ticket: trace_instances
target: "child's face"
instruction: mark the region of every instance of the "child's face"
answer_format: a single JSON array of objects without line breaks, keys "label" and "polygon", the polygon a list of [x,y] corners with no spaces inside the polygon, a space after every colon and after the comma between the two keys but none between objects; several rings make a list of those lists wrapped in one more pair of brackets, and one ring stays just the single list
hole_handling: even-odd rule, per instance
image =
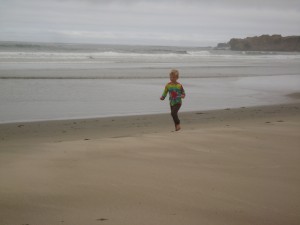
[{"label": "child's face", "polygon": [[175,74],[171,74],[170,76],[170,80],[171,82],[175,82],[179,79],[178,78]]}]

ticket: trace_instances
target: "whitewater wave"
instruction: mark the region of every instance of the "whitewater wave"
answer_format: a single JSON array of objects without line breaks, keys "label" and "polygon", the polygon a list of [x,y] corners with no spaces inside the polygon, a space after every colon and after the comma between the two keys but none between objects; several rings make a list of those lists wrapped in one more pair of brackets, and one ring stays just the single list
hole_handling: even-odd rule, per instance
[{"label": "whitewater wave", "polygon": [[135,58],[139,59],[146,58],[144,59],[151,58],[201,58],[205,57],[232,58],[271,58],[286,59],[284,58],[293,59],[300,59],[300,53],[288,53],[268,52],[270,53],[262,52],[226,52],[226,54],[222,52],[208,51],[189,51],[179,52],[157,53],[145,53],[125,52],[107,51],[105,52],[97,52],[89,53],[91,52],[77,53],[64,53],[60,52],[56,53],[52,52],[0,52],[0,59],[12,59],[16,58],[21,59],[91,59],[111,59],[113,58],[118,59]]},{"label": "whitewater wave", "polygon": [[208,56],[213,54],[209,51],[203,50],[205,51],[188,51],[187,54],[194,56]]},{"label": "whitewater wave", "polygon": [[64,53],[42,52],[0,52],[0,59],[3,58],[22,58],[27,59],[42,58],[46,59],[47,58],[52,59],[56,58],[57,59],[95,59],[100,58],[98,59],[107,58],[141,58],[139,57],[148,58],[159,58],[178,57],[188,53],[184,52],[176,53],[171,52],[169,53],[139,53],[129,52],[125,53],[121,52],[107,51],[108,52],[89,53],[91,52],[81,53]]}]

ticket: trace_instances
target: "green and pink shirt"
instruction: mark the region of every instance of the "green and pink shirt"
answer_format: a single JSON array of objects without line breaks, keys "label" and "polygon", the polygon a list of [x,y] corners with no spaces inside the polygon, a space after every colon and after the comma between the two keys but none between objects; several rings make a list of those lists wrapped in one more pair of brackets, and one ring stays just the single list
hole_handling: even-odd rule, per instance
[{"label": "green and pink shirt", "polygon": [[169,82],[165,87],[164,91],[162,95],[162,96],[164,100],[167,95],[169,92],[169,97],[170,105],[173,106],[177,104],[181,104],[182,102],[182,96],[185,96],[185,92],[182,85],[179,83],[175,83]]}]

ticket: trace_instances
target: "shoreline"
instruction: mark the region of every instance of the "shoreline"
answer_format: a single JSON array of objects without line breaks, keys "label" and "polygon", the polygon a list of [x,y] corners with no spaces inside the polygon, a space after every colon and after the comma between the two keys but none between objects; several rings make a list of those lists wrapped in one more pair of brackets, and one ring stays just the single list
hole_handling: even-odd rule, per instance
[{"label": "shoreline", "polygon": [[[0,126],[2,125],[15,124],[28,123],[26,124],[33,123],[39,123],[52,122],[67,121],[71,121],[92,120],[96,120],[109,118],[114,119],[112,118],[129,117],[148,116],[152,116],[156,115],[157,116],[165,114],[169,114],[168,113],[156,112],[157,113],[153,113],[147,114],[148,113],[142,114],[130,114],[110,115],[95,117],[84,117],[72,118],[52,119],[27,120],[21,121],[16,121],[0,122]],[[295,101],[290,101],[279,103],[272,104],[254,105],[238,107],[233,107],[232,109],[244,108],[263,107],[279,105],[282,105],[297,104],[300,98],[300,92],[294,92],[284,95],[289,98],[294,100]],[[199,111],[217,111],[225,109],[223,108],[218,108],[214,109],[194,110],[183,111],[178,113],[186,113],[184,114],[191,113],[195,113]]]},{"label": "shoreline", "polygon": [[[112,115],[121,116],[139,114],[151,114],[168,113],[169,110],[168,103],[158,100],[163,89],[165,82],[160,79],[142,80],[99,80],[95,81],[91,80],[71,80],[53,81],[36,80],[32,89],[26,88],[33,83],[30,80],[17,82],[9,81],[0,82],[1,98],[0,123],[52,120],[75,118],[109,117]],[[184,101],[184,107],[182,107],[181,112],[199,110],[222,109],[228,107],[233,108],[245,106],[267,105],[299,102],[292,93],[299,93],[300,76],[294,76],[280,75],[282,76],[262,77],[216,78],[208,78],[201,81],[198,79],[187,79],[182,83],[187,90],[188,97]],[[111,90],[119,90],[123,95],[112,94]],[[143,96],[136,95],[132,96],[132,89],[137,93],[144,93]],[[37,94],[33,91],[36,87],[39,90]]]},{"label": "shoreline", "polygon": [[[173,131],[173,122],[169,113],[157,113],[159,114],[119,116],[82,119],[53,120],[26,122],[17,122],[0,124],[0,142],[7,140],[32,138],[44,140],[54,140],[58,141],[64,139],[70,140],[81,139],[88,139],[89,137],[96,138],[103,138],[127,136],[133,135]],[[289,103],[287,104],[282,104],[246,107],[209,110],[185,112],[180,112],[179,116],[181,120],[183,130],[196,129],[203,126],[219,126],[231,121],[260,120],[266,119],[270,117],[287,115],[299,113],[300,103]]]}]

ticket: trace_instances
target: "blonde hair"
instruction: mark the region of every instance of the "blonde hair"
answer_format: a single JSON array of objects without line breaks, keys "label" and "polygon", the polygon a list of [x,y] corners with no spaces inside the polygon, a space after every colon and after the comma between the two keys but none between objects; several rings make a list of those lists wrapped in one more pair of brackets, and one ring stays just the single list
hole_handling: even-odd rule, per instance
[{"label": "blonde hair", "polygon": [[176,78],[179,78],[179,74],[178,70],[174,69],[172,69],[169,75],[170,76],[174,75]]}]

